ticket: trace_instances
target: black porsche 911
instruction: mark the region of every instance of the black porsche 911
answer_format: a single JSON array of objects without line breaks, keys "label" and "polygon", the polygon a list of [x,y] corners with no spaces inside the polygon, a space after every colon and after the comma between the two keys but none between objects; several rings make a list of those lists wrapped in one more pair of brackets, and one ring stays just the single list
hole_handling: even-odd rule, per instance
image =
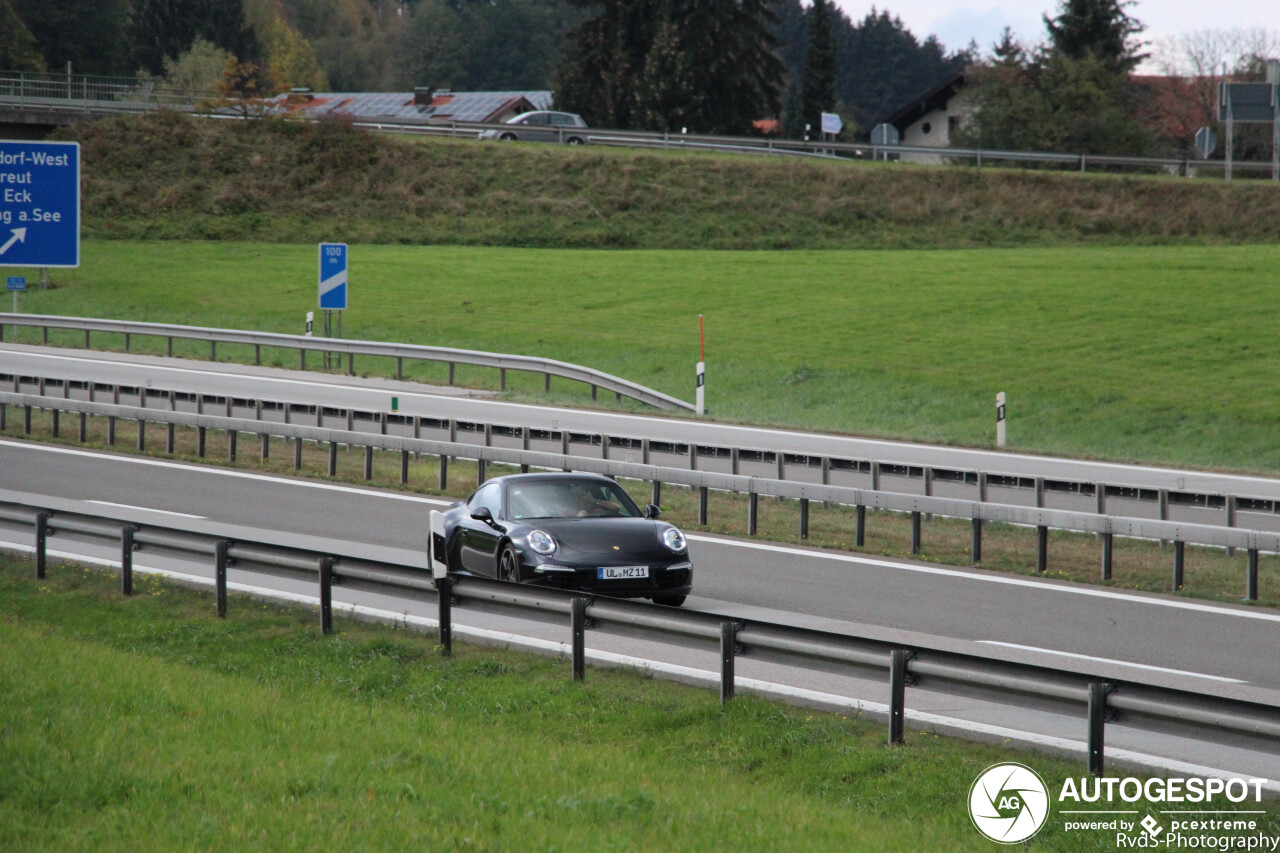
[{"label": "black porsche 911", "polygon": [[668,606],[681,606],[691,589],[692,566],[685,536],[674,526],[657,520],[658,507],[651,505],[642,510],[619,485],[606,477],[588,474],[539,473],[504,476],[487,481],[468,500],[443,512],[447,562],[450,571],[625,597],[643,597]]}]

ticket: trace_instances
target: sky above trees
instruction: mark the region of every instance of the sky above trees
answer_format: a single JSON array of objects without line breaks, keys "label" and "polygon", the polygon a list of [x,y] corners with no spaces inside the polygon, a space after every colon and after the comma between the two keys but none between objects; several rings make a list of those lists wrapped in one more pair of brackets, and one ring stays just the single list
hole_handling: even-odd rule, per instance
[{"label": "sky above trees", "polygon": [[[1039,43],[1046,37],[1042,16],[1056,14],[1057,0],[1027,2],[1020,0],[962,0],[958,3],[947,0],[897,0],[870,2],[863,0],[834,0],[853,20],[860,20],[874,6],[878,9],[888,9],[912,31],[922,36],[932,34],[950,51],[962,50],[972,40],[976,40],[982,53],[988,53],[1005,26],[1010,26],[1019,40],[1029,44]],[[1146,26],[1144,40],[1155,41],[1198,29],[1264,28],[1280,32],[1280,3],[1269,0],[1140,0],[1128,11]],[[1155,74],[1154,69],[1140,68]]]}]

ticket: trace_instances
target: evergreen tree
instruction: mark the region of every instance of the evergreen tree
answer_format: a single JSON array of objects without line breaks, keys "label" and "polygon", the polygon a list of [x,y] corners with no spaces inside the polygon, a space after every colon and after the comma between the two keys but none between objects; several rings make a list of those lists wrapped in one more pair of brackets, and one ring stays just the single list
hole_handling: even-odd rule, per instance
[{"label": "evergreen tree", "polygon": [[125,46],[126,0],[12,0],[13,8],[37,44],[46,64],[55,71],[64,71],[68,61],[72,63],[74,73],[107,75],[131,73]]},{"label": "evergreen tree", "polygon": [[804,66],[802,88],[802,105],[803,121],[810,126],[810,138],[817,138],[820,132],[821,122],[820,114],[834,109],[836,101],[836,84],[837,56],[832,24],[833,14],[826,0],[815,0],[806,15],[807,27],[807,47]]},{"label": "evergreen tree", "polygon": [[[570,33],[556,81],[557,106],[583,114],[589,123],[603,127],[673,129],[687,126],[691,131],[745,133],[755,119],[776,115],[780,109],[779,92],[785,70],[774,52],[777,43],[769,27],[775,23],[770,0],[573,0],[580,7],[598,12]],[[677,76],[672,82],[660,79],[669,71]]]},{"label": "evergreen tree", "polygon": [[34,37],[12,6],[9,0],[0,0],[0,68],[17,71],[46,71],[46,66]]},{"label": "evergreen tree", "polygon": [[139,68],[156,75],[163,73],[165,59],[174,60],[190,48],[199,37],[245,61],[260,59],[256,41],[245,19],[243,0],[134,0],[131,28],[133,58]]},{"label": "evergreen tree", "polygon": [[1062,0],[1055,18],[1044,16],[1052,51],[1073,60],[1082,60],[1087,57],[1094,57],[1110,72],[1120,74],[1131,72],[1148,54],[1139,53],[1140,45],[1133,39],[1145,29],[1141,22],[1129,16],[1125,9],[1134,4],[1126,0]]}]

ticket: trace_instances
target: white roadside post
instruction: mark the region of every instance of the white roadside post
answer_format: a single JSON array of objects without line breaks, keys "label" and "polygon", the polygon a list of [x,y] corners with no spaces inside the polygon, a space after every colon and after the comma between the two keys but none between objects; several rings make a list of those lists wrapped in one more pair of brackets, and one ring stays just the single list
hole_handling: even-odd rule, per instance
[{"label": "white roadside post", "polygon": [[703,317],[700,313],[699,318],[700,346],[700,360],[697,364],[696,371],[696,414],[700,416],[705,415],[705,341],[703,331]]},{"label": "white roadside post", "polygon": [[312,336],[313,332],[314,312],[309,310],[306,314],[305,332],[305,336]]},{"label": "white roadside post", "polygon": [[997,447],[1005,448],[1006,442],[1006,396],[1004,392],[999,392],[996,396],[996,441]]}]

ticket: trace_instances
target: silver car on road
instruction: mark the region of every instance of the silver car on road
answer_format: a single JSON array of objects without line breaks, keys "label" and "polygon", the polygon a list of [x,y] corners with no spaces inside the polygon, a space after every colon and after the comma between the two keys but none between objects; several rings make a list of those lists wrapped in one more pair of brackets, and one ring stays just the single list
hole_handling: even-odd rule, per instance
[{"label": "silver car on road", "polygon": [[482,131],[479,136],[483,139],[518,140],[548,142],[563,142],[573,145],[579,145],[588,143],[587,125],[580,115],[566,112],[540,110],[519,114],[508,120],[505,129]]}]

